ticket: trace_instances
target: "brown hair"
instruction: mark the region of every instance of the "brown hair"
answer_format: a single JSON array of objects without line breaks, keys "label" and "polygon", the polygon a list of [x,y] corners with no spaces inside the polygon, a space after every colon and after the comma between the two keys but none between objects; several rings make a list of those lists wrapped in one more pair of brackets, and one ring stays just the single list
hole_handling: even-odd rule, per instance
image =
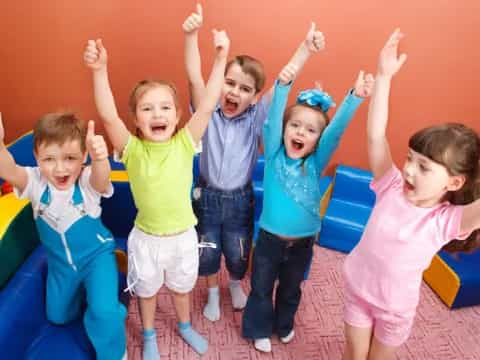
[{"label": "brown hair", "polygon": [[244,73],[252,76],[255,82],[255,94],[261,91],[265,83],[265,73],[264,68],[261,62],[254,58],[250,56],[246,55],[238,55],[228,62],[225,69],[225,75],[233,64],[238,64],[241,68]]},{"label": "brown hair", "polygon": [[[409,141],[409,147],[413,150],[427,157],[433,161],[445,167],[449,174],[453,176],[460,175],[465,176],[465,183],[462,188],[456,191],[447,193],[445,199],[453,204],[460,205],[468,204],[480,197],[480,184],[479,180],[480,170],[479,159],[480,161],[480,139],[477,133],[473,129],[469,128],[462,124],[454,123],[449,123],[440,125],[429,127],[419,131],[412,136]],[[479,230],[475,230],[466,240],[453,240],[444,246],[444,250],[450,252],[467,251],[467,252],[480,247],[480,235]]]},{"label": "brown hair", "polygon": [[86,127],[84,122],[76,117],[73,113],[67,112],[63,112],[61,113],[48,113],[41,117],[36,123],[33,130],[33,141],[34,151],[36,151],[41,144],[57,143],[61,145],[70,139],[70,141],[79,140],[81,149],[83,153],[86,151],[85,139],[86,135]]}]

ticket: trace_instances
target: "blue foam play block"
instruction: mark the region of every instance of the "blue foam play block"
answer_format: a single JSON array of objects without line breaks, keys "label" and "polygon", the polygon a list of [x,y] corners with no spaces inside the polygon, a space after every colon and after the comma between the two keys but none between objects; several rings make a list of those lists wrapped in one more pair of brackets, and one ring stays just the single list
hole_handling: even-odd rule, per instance
[{"label": "blue foam play block", "polygon": [[336,169],[332,194],[324,217],[322,221],[322,227],[319,239],[319,245],[346,253],[350,252],[360,239],[373,207],[375,200],[375,194],[370,190],[369,185],[372,179],[372,175],[369,171],[343,165],[339,165]]},{"label": "blue foam play block", "polygon": [[456,308],[480,304],[480,249],[471,253],[459,253],[453,255],[444,251],[440,251],[439,255],[458,277],[460,281],[460,285],[451,308]]}]

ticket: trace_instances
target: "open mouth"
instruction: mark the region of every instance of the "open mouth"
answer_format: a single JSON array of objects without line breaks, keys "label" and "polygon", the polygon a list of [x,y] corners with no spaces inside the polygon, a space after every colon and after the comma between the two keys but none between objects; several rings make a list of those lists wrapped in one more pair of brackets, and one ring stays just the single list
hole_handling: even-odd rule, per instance
[{"label": "open mouth", "polygon": [[224,111],[227,113],[233,113],[237,111],[239,104],[237,101],[231,99],[225,98]]},{"label": "open mouth", "polygon": [[162,133],[167,130],[167,125],[165,124],[161,124],[159,125],[155,125],[151,126],[151,132],[155,134]]},{"label": "open mouth", "polygon": [[55,176],[55,178],[54,178],[56,182],[59,186],[63,186],[67,184],[70,176],[68,175],[64,176]]},{"label": "open mouth", "polygon": [[405,179],[404,183],[405,189],[408,191],[413,191],[415,189],[414,185],[413,185],[407,181]]},{"label": "open mouth", "polygon": [[297,151],[302,150],[304,147],[304,143],[300,141],[296,140],[292,140],[291,143],[292,148]]}]

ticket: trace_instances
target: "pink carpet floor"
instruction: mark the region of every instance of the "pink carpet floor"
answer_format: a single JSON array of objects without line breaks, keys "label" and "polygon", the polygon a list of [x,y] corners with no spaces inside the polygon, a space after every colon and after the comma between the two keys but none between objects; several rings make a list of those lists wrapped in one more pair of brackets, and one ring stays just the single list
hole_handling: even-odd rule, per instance
[{"label": "pink carpet floor", "polygon": [[[233,312],[228,291],[226,285],[228,280],[224,269],[221,274],[222,319],[214,323],[210,322],[201,314],[207,295],[204,278],[199,280],[192,296],[192,322],[195,328],[209,340],[209,350],[201,359],[206,360],[247,360],[260,359],[298,360],[319,359],[332,360],[341,358],[344,341],[343,336],[342,307],[343,297],[340,270],[345,255],[316,246],[314,259],[308,280],[304,283],[302,300],[295,322],[295,339],[287,345],[281,344],[277,338],[272,338],[272,353],[268,354],[259,353],[253,348],[252,343],[242,338],[240,331],[242,312]],[[480,359],[480,306],[451,310],[446,307],[427,285],[423,283],[421,298],[413,331],[407,343],[402,346],[398,353],[398,359],[426,360],[441,359]],[[162,360],[175,360],[200,359],[182,340],[176,330],[176,321],[172,302],[168,291],[163,289],[158,295],[156,319],[157,338]],[[142,347],[140,318],[135,297],[130,303],[127,323],[128,339],[128,352],[130,360],[141,360]],[[246,277],[243,284],[245,290],[249,291],[249,282]]]}]

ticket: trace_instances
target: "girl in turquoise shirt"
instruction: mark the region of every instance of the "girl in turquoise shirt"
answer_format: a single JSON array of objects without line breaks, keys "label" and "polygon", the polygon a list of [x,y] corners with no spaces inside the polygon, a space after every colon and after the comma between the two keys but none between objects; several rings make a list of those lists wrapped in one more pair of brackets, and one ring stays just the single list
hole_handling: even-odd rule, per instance
[{"label": "girl in turquoise shirt", "polygon": [[[272,103],[263,133],[265,152],[264,196],[263,210],[260,219],[260,230],[254,254],[250,293],[244,313],[242,328],[243,336],[254,340],[255,349],[265,352],[271,352],[270,336],[275,331],[283,343],[291,341],[294,335],[293,322],[300,301],[301,293],[300,285],[307,267],[313,254],[313,244],[320,229],[319,205],[320,199],[319,184],[321,175],[338,145],[342,135],[364,97],[369,96],[373,85],[373,76],[360,73],[353,90],[349,92],[330,125],[326,112],[332,104],[332,99],[325,93],[318,89],[304,91],[299,95],[297,104],[285,109],[292,82],[303,64],[291,62],[283,69],[275,86]],[[274,284],[277,277],[280,281],[276,290],[275,311],[272,302]],[[301,61],[306,61],[310,54],[306,50]]]}]

